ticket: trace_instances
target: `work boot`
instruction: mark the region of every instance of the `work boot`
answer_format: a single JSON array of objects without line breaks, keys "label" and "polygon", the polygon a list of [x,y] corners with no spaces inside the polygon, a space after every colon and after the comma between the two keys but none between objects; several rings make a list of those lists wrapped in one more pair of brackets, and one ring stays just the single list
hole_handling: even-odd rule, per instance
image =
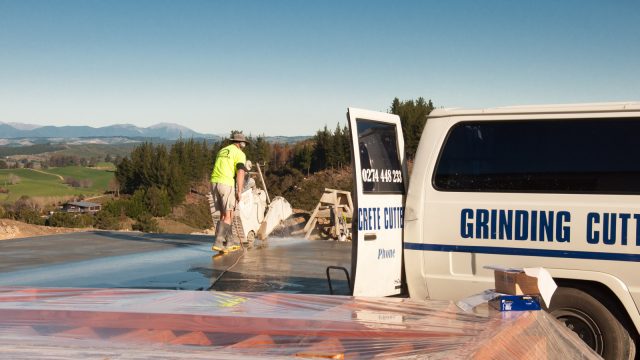
[{"label": "work boot", "polygon": [[233,234],[232,231],[232,226],[227,224],[226,234],[225,235],[225,239],[227,243],[227,251],[230,251],[229,252],[238,250],[242,247],[240,243]]},{"label": "work boot", "polygon": [[[217,224],[216,229],[216,239],[220,238],[222,240],[221,244],[226,247],[227,245],[227,241],[225,236],[226,232],[225,223],[220,219]],[[222,234],[221,236],[219,235]]]},{"label": "work boot", "polygon": [[225,239],[226,229],[224,225],[227,225],[223,222],[220,222],[217,227],[216,229],[216,233],[214,242],[212,246],[212,251],[224,252],[227,250],[226,246],[224,243]]}]

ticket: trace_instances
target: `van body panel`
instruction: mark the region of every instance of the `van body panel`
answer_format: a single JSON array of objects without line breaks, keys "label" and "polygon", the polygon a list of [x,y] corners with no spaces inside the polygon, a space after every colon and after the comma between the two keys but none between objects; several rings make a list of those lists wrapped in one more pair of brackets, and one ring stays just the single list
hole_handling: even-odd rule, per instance
[{"label": "van body panel", "polygon": [[519,106],[512,106],[481,109],[463,109],[447,108],[435,109],[429,114],[429,118],[459,116],[486,116],[495,115],[534,114],[538,115],[543,114],[558,114],[567,113],[571,116],[582,113],[587,113],[591,114],[603,112],[627,112],[640,111],[640,102],[615,102],[613,103],[570,104],[533,105]]},{"label": "van body panel", "polygon": [[554,277],[569,279],[594,281],[605,285],[616,295],[627,311],[636,328],[640,331],[640,316],[637,305],[640,300],[640,211],[640,195],[568,193],[558,192],[517,192],[461,191],[437,189],[434,183],[434,175],[444,146],[452,128],[461,123],[537,121],[640,118],[640,103],[531,106],[476,110],[434,110],[427,120],[418,149],[406,201],[407,224],[404,235],[405,268],[410,296],[419,298],[446,299],[459,299],[493,287],[493,272],[484,266],[499,265],[517,267],[546,267]]}]

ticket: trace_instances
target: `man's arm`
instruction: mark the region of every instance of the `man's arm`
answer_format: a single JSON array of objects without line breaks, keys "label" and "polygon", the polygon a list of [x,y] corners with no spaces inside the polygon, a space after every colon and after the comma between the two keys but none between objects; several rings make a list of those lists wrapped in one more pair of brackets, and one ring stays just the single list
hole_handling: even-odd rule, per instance
[{"label": "man's arm", "polygon": [[236,200],[240,201],[240,195],[242,194],[244,186],[245,169],[244,164],[238,164],[236,178]]}]

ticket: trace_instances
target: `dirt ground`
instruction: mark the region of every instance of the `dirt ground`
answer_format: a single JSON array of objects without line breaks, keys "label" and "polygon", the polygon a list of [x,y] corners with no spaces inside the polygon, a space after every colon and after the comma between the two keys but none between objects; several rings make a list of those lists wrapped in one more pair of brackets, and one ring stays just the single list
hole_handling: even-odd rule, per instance
[{"label": "dirt ground", "polygon": [[14,220],[4,219],[0,219],[0,240],[14,239],[19,238],[39,236],[75,232],[87,230],[85,229],[79,229],[65,228],[42,226],[28,224]]}]

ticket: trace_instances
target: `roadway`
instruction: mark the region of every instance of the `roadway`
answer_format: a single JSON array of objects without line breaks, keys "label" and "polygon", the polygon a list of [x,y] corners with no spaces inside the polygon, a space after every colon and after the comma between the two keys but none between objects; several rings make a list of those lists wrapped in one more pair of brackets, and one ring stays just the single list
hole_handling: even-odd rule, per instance
[{"label": "roadway", "polygon": [[[239,291],[257,291],[328,294],[329,290],[325,271],[328,265],[341,266],[350,270],[351,254],[351,243],[318,240],[314,241],[297,238],[272,238],[263,242],[257,241],[254,247],[220,256],[210,250],[212,236],[198,235],[152,234],[128,232],[92,231],[0,241],[0,286],[65,287],[114,288]],[[339,272],[331,273],[336,294],[348,294],[348,287],[345,276]]]}]

